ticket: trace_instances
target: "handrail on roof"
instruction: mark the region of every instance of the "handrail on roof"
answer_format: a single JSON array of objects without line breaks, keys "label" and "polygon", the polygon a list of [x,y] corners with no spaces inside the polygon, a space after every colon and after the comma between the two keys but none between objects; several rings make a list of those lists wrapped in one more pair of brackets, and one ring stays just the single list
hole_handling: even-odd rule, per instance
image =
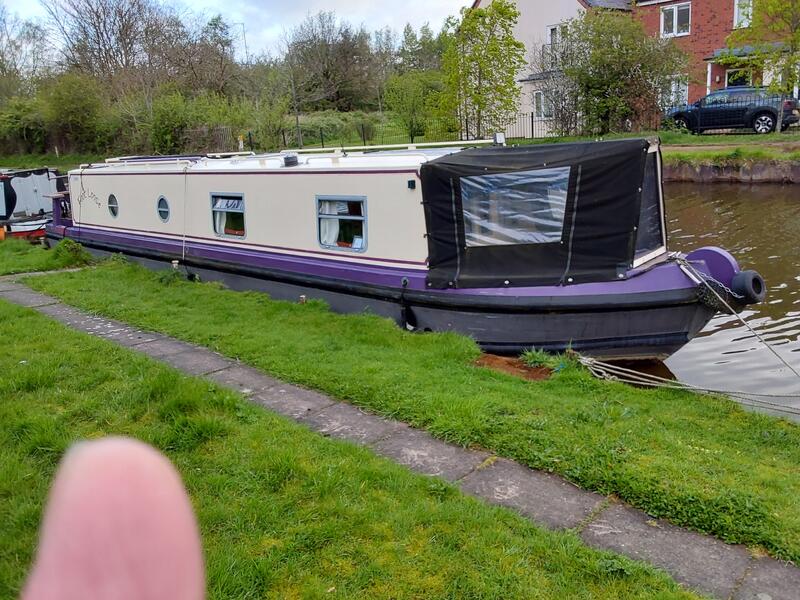
[{"label": "handrail on roof", "polygon": [[290,153],[297,153],[310,154],[327,152],[340,153],[350,151],[379,150],[382,149],[405,149],[414,150],[422,148],[431,148],[455,146],[478,145],[494,144],[494,140],[490,139],[483,139],[481,140],[460,140],[444,142],[413,143],[405,144],[382,144],[362,146],[334,146],[327,148],[311,148],[289,149],[281,151],[281,154]]}]

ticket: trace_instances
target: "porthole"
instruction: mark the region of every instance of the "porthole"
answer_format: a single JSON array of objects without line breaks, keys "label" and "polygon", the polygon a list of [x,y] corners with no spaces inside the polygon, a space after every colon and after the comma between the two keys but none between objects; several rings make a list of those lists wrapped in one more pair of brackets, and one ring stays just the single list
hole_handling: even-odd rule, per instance
[{"label": "porthole", "polygon": [[169,218],[170,214],[170,210],[168,202],[165,197],[161,196],[158,200],[157,205],[157,212],[159,217],[162,222],[167,222]]},{"label": "porthole", "polygon": [[108,198],[108,210],[112,217],[117,217],[119,210],[118,202],[115,195],[111,194]]}]

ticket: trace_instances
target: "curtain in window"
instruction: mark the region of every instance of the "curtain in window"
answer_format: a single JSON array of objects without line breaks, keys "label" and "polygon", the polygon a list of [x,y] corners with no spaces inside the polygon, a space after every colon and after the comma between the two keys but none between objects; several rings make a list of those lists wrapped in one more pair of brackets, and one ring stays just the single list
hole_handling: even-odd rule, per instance
[{"label": "curtain in window", "polygon": [[[338,218],[327,218],[319,217],[320,244],[327,246],[335,246],[338,240],[339,234],[339,222]],[[339,212],[339,202],[333,201],[320,201],[319,210],[320,215],[337,215]]]},{"label": "curtain in window", "polygon": [[224,234],[227,218],[227,212],[219,210],[215,210],[213,214],[214,214],[214,229],[217,234]]}]

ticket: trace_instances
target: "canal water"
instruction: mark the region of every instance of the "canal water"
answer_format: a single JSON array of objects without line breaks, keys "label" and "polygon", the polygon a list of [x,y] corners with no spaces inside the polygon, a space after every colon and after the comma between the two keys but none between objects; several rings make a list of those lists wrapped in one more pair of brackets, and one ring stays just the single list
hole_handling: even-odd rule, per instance
[{"label": "canal water", "polygon": [[[776,350],[789,363],[800,372],[800,186],[721,184],[704,185],[672,183],[665,186],[670,249],[687,252],[700,246],[717,245],[730,251],[744,269],[755,269],[766,279],[768,291],[765,303],[744,311],[742,315]],[[704,387],[763,394],[789,394],[795,398],[770,400],[797,412],[796,419],[800,419],[800,379],[780,363],[734,316],[718,316],[690,343],[666,361],[666,365],[679,380]]]}]

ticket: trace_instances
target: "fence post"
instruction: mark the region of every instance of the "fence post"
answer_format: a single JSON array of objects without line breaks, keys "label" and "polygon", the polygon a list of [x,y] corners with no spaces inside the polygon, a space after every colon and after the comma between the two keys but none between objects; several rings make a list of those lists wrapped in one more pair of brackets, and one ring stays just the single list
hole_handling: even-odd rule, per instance
[{"label": "fence post", "polygon": [[531,112],[530,116],[531,126],[531,134],[530,139],[536,138],[535,137],[534,129],[535,125],[535,113]]},{"label": "fence post", "polygon": [[251,131],[248,131],[248,141],[249,147],[251,152],[254,151],[253,137]]},{"label": "fence post", "polygon": [[283,146],[286,147],[288,146],[286,136],[286,131],[285,129],[281,129],[282,136],[283,140]]},{"label": "fence post", "polygon": [[321,144],[322,148],[325,148],[324,131],[322,127],[320,127],[320,132]]},{"label": "fence post", "polygon": [[367,144],[365,129],[365,124],[362,122],[360,125],[362,141],[364,146],[368,145]]}]

